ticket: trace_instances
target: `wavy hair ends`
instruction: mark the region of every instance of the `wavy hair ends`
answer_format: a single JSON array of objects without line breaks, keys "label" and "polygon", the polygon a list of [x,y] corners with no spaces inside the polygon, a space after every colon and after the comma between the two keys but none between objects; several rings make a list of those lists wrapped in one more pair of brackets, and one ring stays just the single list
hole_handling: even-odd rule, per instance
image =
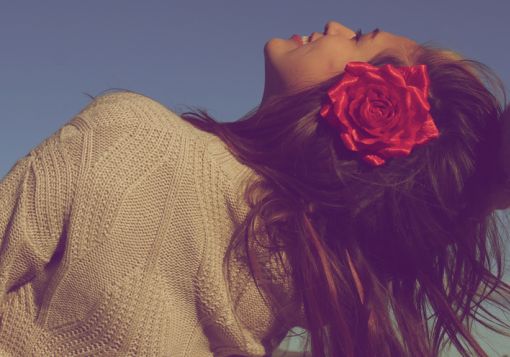
[{"label": "wavy hair ends", "polygon": [[[253,168],[260,178],[252,181],[244,194],[251,209],[245,220],[234,232],[223,265],[229,275],[228,262],[233,253],[246,255],[249,268],[262,296],[274,307],[283,305],[264,281],[263,270],[253,253],[265,238],[269,244],[263,248],[278,258],[294,287],[295,298],[303,307],[305,319],[302,323],[311,336],[311,351],[314,356],[436,356],[450,343],[464,356],[488,356],[472,334],[471,323],[477,321],[493,330],[508,336],[509,324],[493,312],[494,308],[510,312],[510,286],[503,281],[503,260],[505,233],[497,227],[501,217],[493,210],[505,204],[494,200],[509,181],[502,162],[510,160],[501,154],[508,142],[503,140],[502,129],[510,137],[510,123],[504,130],[503,121],[510,122],[503,83],[497,76],[483,64],[429,44],[422,44],[412,58],[404,60],[388,52],[369,62],[375,66],[390,63],[394,65],[427,64],[431,85],[429,99],[432,115],[441,134],[438,139],[414,149],[408,157],[390,160],[382,167],[370,167],[342,145],[334,132],[317,117],[328,88],[340,78],[341,74],[319,85],[288,96],[276,98],[253,110],[235,122],[217,122],[202,109],[181,113],[181,117],[200,129],[216,134],[240,162]],[[285,318],[275,309],[274,314],[283,329],[277,334],[280,338],[296,323]],[[503,94],[503,105],[493,88]]]}]

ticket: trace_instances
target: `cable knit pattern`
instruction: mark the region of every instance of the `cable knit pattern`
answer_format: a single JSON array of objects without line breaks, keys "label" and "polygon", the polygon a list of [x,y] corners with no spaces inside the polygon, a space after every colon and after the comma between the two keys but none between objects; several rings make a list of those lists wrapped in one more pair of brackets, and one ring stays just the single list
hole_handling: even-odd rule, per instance
[{"label": "cable knit pattern", "polygon": [[[237,355],[258,356],[269,355],[283,336],[275,335],[280,329],[253,283],[246,266],[239,260],[233,260],[233,281],[225,281],[222,269],[223,257],[234,227],[243,220],[249,208],[242,198],[243,187],[254,174],[253,170],[237,161],[216,136],[199,130],[156,101],[137,93],[119,92],[98,97],[52,135],[16,162],[0,183],[0,355],[5,356],[185,356],[201,357]],[[276,264],[268,263],[269,271],[274,271],[272,281],[291,302],[291,287],[277,272]],[[281,313],[296,316],[296,307],[282,298]]]}]

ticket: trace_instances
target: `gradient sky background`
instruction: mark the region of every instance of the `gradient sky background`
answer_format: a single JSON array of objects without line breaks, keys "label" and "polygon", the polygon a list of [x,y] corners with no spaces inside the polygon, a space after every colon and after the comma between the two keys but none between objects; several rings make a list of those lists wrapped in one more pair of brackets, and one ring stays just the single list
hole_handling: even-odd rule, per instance
[{"label": "gradient sky background", "polygon": [[[264,77],[263,46],[272,37],[288,38],[294,33],[307,35],[315,31],[321,32],[327,20],[336,20],[353,29],[361,28],[365,33],[375,28],[407,36],[418,42],[431,41],[441,46],[452,48],[465,56],[482,62],[494,70],[508,87],[510,82],[509,44],[510,26],[510,2],[506,0],[426,0],[346,1],[332,0],[310,1],[293,0],[253,1],[235,0],[197,1],[193,0],[171,1],[94,0],[84,1],[3,1],[0,7],[0,109],[0,177],[4,176],[15,162],[80,111],[90,100],[84,92],[95,96],[108,88],[123,88],[141,92],[178,111],[190,106],[206,108],[216,118],[223,121],[235,120],[260,103]],[[510,352],[510,341],[482,332],[496,348],[491,357]]]}]

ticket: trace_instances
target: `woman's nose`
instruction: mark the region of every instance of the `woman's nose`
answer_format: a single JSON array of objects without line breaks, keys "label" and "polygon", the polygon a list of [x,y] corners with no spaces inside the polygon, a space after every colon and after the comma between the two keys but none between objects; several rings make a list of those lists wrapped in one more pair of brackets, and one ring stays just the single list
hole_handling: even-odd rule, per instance
[{"label": "woman's nose", "polygon": [[331,34],[335,35],[338,34],[342,34],[346,36],[347,37],[353,37],[356,33],[352,30],[345,26],[335,21],[330,20],[326,23],[324,32],[326,33],[324,34]]}]

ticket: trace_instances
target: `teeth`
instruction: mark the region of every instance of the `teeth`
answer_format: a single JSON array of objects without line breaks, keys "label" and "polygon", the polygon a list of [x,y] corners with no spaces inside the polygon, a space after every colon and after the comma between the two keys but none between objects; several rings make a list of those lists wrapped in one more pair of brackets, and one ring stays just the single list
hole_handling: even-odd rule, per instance
[{"label": "teeth", "polygon": [[301,36],[301,37],[303,44],[306,44],[310,42],[310,40],[308,36]]}]

